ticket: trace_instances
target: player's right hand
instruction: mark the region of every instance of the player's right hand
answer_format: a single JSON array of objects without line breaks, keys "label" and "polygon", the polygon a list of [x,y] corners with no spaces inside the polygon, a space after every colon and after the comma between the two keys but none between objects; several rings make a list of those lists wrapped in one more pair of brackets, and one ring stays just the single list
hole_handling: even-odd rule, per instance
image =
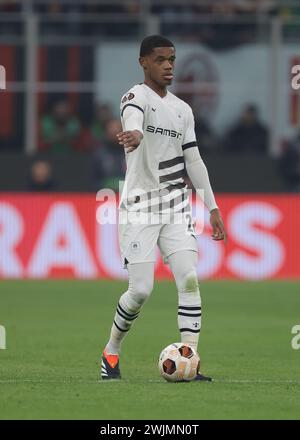
[{"label": "player's right hand", "polygon": [[127,153],[128,153],[135,150],[139,145],[143,137],[143,135],[140,131],[136,130],[132,130],[130,131],[125,131],[119,132],[116,136],[119,143],[121,145],[125,148]]}]

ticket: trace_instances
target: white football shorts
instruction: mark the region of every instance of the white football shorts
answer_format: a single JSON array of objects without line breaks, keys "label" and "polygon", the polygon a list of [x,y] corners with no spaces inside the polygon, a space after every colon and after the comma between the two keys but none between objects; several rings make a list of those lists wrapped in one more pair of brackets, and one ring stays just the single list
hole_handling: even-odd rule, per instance
[{"label": "white football shorts", "polygon": [[135,263],[156,262],[156,245],[158,245],[165,264],[168,264],[168,257],[175,252],[182,250],[190,250],[198,252],[198,246],[194,228],[190,223],[184,221],[177,224],[137,224],[127,223],[118,225],[119,238],[119,242],[122,260],[124,264],[124,269],[129,264]]}]

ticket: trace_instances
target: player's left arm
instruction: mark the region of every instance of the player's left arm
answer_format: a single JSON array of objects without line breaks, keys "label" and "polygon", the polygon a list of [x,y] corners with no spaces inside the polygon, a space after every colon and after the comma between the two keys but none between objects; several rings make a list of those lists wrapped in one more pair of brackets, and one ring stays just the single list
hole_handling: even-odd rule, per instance
[{"label": "player's left arm", "polygon": [[204,196],[203,202],[204,202],[210,213],[210,221],[213,230],[212,237],[215,240],[224,240],[226,243],[226,232],[223,220],[219,208],[218,208],[210,182],[208,172],[205,164],[202,159],[197,145],[194,127],[194,120],[191,108],[189,112],[187,123],[187,126],[182,147],[187,173],[195,189],[203,190]]}]

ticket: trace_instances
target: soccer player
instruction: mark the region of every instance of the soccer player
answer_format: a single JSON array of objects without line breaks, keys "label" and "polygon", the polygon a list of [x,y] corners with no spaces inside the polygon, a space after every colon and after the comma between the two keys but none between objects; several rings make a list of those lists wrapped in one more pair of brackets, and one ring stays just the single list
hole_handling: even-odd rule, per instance
[{"label": "soccer player", "polygon": [[[158,244],[165,263],[169,264],[175,280],[178,292],[178,324],[182,342],[188,344],[197,351],[198,342],[201,325],[201,301],[196,270],[198,250],[194,227],[191,221],[191,210],[184,180],[184,165],[194,188],[204,190],[204,202],[210,213],[210,220],[212,227],[212,239],[217,240],[226,240],[226,234],[223,222],[210,185],[207,169],[200,155],[195,135],[193,114],[189,105],[168,91],[167,87],[172,83],[175,58],[175,47],[171,41],[159,35],[145,37],[141,44],[139,62],[144,72],[144,83],[133,86],[122,98],[120,110],[123,131],[117,135],[119,143],[124,147],[127,166],[126,176],[119,207],[119,240],[123,262],[128,271],[129,281],[128,289],[119,299],[109,339],[102,354],[102,362],[101,375],[103,379],[121,379],[119,360],[121,345],[124,338],[137,318],[153,287],[155,260],[155,249]],[[195,380],[208,381],[212,379],[198,372]],[[144,215],[148,216],[146,221],[141,221]],[[180,216],[184,221],[177,221]]]}]

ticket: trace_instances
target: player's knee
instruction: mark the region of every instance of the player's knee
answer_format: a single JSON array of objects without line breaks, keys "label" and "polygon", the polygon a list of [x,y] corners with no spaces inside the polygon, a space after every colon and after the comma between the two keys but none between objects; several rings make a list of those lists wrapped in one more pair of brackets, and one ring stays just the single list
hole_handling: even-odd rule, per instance
[{"label": "player's knee", "polygon": [[131,286],[131,290],[134,296],[136,302],[137,302],[141,305],[147,300],[151,293],[153,288],[153,281],[140,279],[142,280],[136,282],[132,285]]},{"label": "player's knee", "polygon": [[185,289],[187,293],[190,292],[194,292],[198,290],[199,290],[199,286],[197,274],[194,272],[192,272],[188,274],[185,281]]},{"label": "player's knee", "polygon": [[195,270],[192,270],[184,274],[181,281],[180,291],[184,293],[191,293],[196,294],[194,293],[199,293],[199,286],[197,274]]}]

